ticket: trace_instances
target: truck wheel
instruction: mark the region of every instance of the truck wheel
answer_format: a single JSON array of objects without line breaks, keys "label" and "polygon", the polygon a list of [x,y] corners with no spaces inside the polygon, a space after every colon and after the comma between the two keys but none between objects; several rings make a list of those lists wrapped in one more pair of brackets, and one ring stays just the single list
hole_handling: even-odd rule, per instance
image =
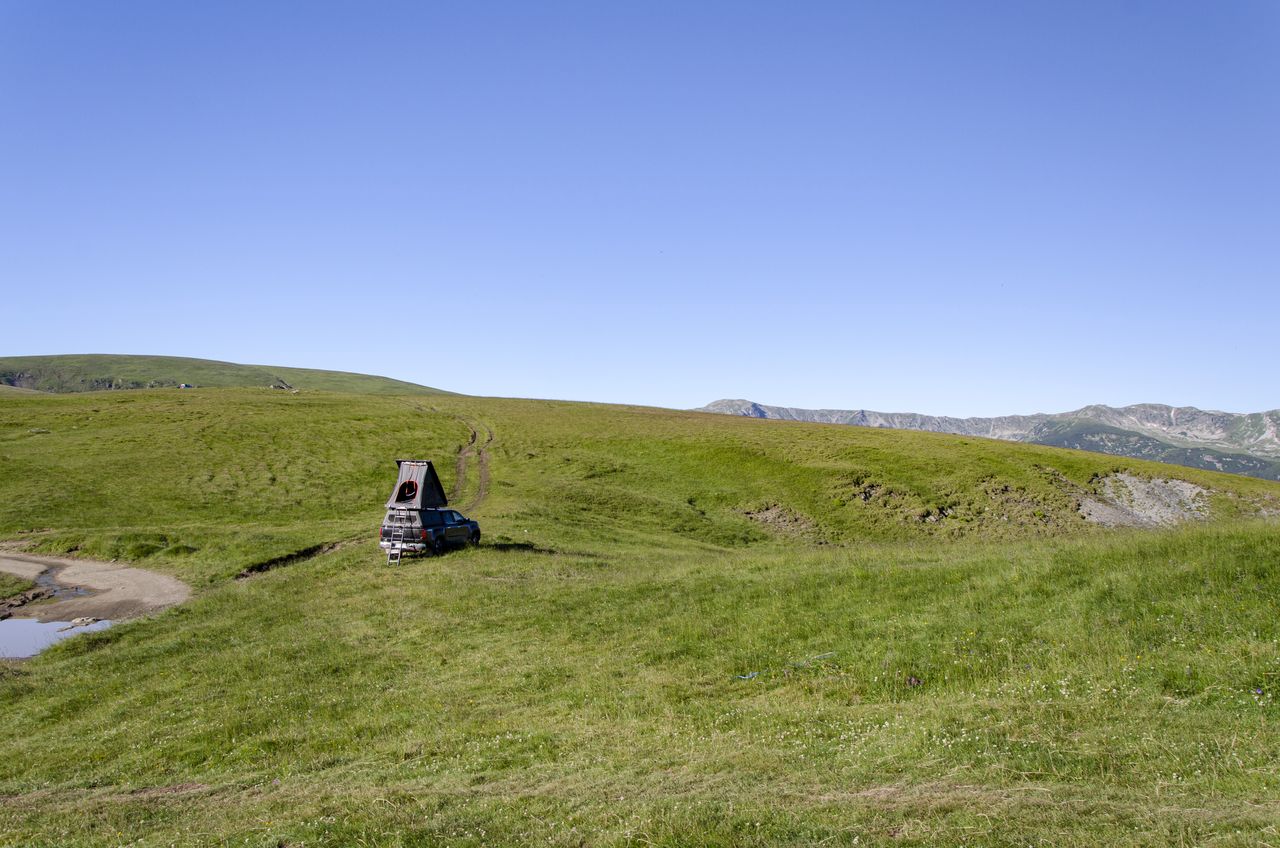
[{"label": "truck wheel", "polygon": [[443,539],[435,539],[431,545],[431,551],[433,556],[439,556],[443,554],[445,547]]},{"label": "truck wheel", "polygon": [[474,546],[478,546],[480,542],[480,531],[476,530],[471,533],[468,541],[470,545]]}]

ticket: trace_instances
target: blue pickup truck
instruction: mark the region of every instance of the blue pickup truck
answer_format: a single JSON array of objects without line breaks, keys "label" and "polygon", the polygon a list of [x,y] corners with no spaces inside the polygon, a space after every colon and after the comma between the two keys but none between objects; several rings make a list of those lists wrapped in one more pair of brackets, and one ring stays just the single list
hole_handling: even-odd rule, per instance
[{"label": "blue pickup truck", "polygon": [[397,460],[399,471],[396,487],[386,505],[387,512],[379,534],[380,546],[388,552],[388,563],[397,562],[403,553],[442,553],[447,547],[480,544],[480,528],[478,523],[447,507],[447,497],[431,462],[423,460]]},{"label": "blue pickup truck", "polygon": [[396,548],[406,552],[440,554],[448,547],[480,544],[480,528],[478,523],[451,509],[395,510],[388,510],[386,518],[380,529],[380,545],[389,552]]}]

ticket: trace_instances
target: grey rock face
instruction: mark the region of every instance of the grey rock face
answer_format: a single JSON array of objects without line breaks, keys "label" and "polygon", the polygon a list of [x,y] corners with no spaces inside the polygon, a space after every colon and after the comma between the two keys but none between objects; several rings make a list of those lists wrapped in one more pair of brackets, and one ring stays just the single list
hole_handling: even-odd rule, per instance
[{"label": "grey rock face", "polygon": [[1110,475],[1101,481],[1102,494],[1100,498],[1083,498],[1078,511],[1088,521],[1106,526],[1169,526],[1191,520],[1204,519],[1207,515],[1207,490],[1186,481],[1163,479],[1146,479],[1122,473]]}]

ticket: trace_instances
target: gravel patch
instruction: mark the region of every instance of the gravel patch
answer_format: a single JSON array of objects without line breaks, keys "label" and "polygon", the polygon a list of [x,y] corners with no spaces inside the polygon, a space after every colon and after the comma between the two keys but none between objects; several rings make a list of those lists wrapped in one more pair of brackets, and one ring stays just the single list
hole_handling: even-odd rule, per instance
[{"label": "gravel patch", "polygon": [[1205,519],[1208,515],[1207,490],[1189,482],[1175,479],[1143,478],[1125,472],[1108,476],[1101,481],[1101,496],[1096,498],[1082,498],[1079,508],[1080,514],[1088,521],[1108,527],[1147,527],[1170,526],[1186,522]]}]

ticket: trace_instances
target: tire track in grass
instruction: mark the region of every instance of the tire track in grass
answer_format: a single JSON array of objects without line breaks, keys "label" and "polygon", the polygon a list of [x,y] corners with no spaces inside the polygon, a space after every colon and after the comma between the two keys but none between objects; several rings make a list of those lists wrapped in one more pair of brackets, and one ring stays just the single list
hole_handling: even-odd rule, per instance
[{"label": "tire track in grass", "polygon": [[[413,408],[422,413],[445,414],[457,420],[467,428],[468,433],[467,442],[460,447],[455,462],[455,480],[447,496],[450,503],[456,504],[468,488],[467,483],[473,459],[477,470],[478,481],[474,496],[459,510],[468,511],[478,508],[487,497],[491,479],[489,447],[495,442],[495,431],[484,422],[455,413],[443,412],[433,407],[427,409],[414,403]],[[481,430],[485,436],[481,441]]]},{"label": "tire track in grass", "polygon": [[468,429],[469,437],[467,443],[459,448],[455,466],[455,480],[448,497],[451,502],[456,502],[464,490],[469,458],[475,454],[478,437],[478,431],[470,422],[459,416],[458,418]]},{"label": "tire track in grass", "polygon": [[249,565],[236,574],[234,579],[238,581],[244,580],[265,572],[311,560],[330,553],[344,549],[365,539],[364,534],[332,542],[318,544]]},{"label": "tire track in grass", "polygon": [[[494,441],[494,432],[487,424],[479,423],[485,432],[485,440],[481,445],[473,448],[478,467],[478,484],[475,496],[463,509],[469,511],[476,509],[487,497],[491,477],[489,448]],[[475,429],[472,429],[472,446],[478,441],[478,435]]]}]

